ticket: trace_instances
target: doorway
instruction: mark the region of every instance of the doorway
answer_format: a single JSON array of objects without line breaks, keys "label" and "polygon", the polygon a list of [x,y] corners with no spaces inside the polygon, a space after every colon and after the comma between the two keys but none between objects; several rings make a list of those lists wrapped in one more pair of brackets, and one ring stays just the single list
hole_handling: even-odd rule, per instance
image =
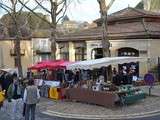
[{"label": "doorway", "polygon": [[[134,69],[136,77],[137,76],[139,76],[139,62],[132,62],[130,63],[119,64],[118,66],[118,70],[120,71],[124,69],[126,70],[126,73],[128,73],[130,69]],[[120,57],[125,56],[128,57],[126,56],[131,57],[139,57],[139,51],[133,48],[125,47],[126,48],[122,48],[118,49],[118,56]]]}]

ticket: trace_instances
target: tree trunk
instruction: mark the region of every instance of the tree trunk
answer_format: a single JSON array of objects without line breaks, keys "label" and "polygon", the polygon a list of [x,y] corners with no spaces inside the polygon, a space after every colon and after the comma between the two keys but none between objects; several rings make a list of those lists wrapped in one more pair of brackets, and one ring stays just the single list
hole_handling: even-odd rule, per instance
[{"label": "tree trunk", "polygon": [[51,34],[50,38],[51,44],[51,56],[53,60],[56,60],[56,30],[57,24],[56,20],[57,16],[56,13],[58,8],[57,7],[57,1],[53,1],[55,2],[51,1],[51,17],[52,21],[51,30]]},{"label": "tree trunk", "polygon": [[51,44],[51,58],[54,60],[56,60],[56,28],[51,28],[51,34],[50,38]]},{"label": "tree trunk", "polygon": [[18,20],[17,15],[16,8],[16,4],[14,0],[12,3],[12,5],[13,13],[11,17],[12,17],[13,23],[14,29],[15,27],[16,34],[16,38],[14,44],[15,42],[15,47],[14,48],[15,52],[16,56],[15,54],[16,59],[14,59],[18,61],[15,61],[17,65],[16,65],[18,69],[19,77],[23,78],[23,74],[21,60],[21,49],[20,45],[21,39],[22,38],[21,35],[20,27],[17,20]]},{"label": "tree trunk", "polygon": [[110,49],[109,51],[110,43],[108,37],[108,35],[107,30],[108,32],[107,28],[108,30],[107,19],[107,14],[104,16],[102,16],[103,23],[102,26],[103,31],[102,44],[103,53],[103,57],[110,57]]},{"label": "tree trunk", "polygon": [[[20,39],[17,34],[16,40],[15,40],[15,48],[14,49],[15,49],[16,56],[15,57],[17,58],[15,60],[17,60],[17,62],[16,61],[17,65],[16,65],[18,69],[19,77],[23,78],[23,70],[22,70],[22,64],[21,64],[21,48],[20,48]],[[18,34],[18,33],[17,33]]]},{"label": "tree trunk", "polygon": [[[107,16],[107,14],[108,10],[110,6],[111,5],[107,6],[106,5],[105,0],[97,0],[100,6],[100,10],[102,23],[102,29],[103,33],[102,40],[103,57],[108,57],[112,56],[110,54],[109,46],[110,48],[110,43],[108,37],[108,31],[107,33],[108,29]],[[107,77],[107,79],[105,80],[107,83],[108,79],[110,81],[112,81],[112,67],[110,66],[108,66],[106,71]]]}]

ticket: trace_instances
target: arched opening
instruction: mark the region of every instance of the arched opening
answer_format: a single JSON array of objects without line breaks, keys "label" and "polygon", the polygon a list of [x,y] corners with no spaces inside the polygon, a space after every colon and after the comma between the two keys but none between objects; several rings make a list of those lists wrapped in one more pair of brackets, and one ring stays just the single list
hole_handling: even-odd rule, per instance
[{"label": "arched opening", "polygon": [[125,47],[126,48],[122,48],[118,49],[118,56],[126,56],[139,57],[139,51],[133,48]]},{"label": "arched opening", "polygon": [[[133,62],[129,63],[121,64],[118,66],[119,71],[121,71],[125,69],[126,73],[130,73],[129,72],[131,69],[135,71],[135,75],[138,76],[139,76],[139,63],[137,62]],[[135,57],[139,57],[139,51],[133,48],[125,47],[126,48],[122,48],[118,49],[118,56],[122,56]]]},{"label": "arched opening", "polygon": [[101,48],[94,48],[93,50],[92,48],[91,55],[91,59],[96,59],[103,58],[103,49]]}]

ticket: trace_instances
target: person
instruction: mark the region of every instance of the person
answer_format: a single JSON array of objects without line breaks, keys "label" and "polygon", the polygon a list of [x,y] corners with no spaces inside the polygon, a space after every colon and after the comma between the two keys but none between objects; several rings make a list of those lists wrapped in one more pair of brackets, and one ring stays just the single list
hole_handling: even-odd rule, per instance
[{"label": "person", "polygon": [[33,78],[32,77],[32,71],[29,69],[28,69],[26,78],[27,77],[29,79]]},{"label": "person", "polygon": [[61,85],[64,81],[65,77],[64,70],[62,69],[58,69],[57,74],[57,80],[60,81]]},{"label": "person", "polygon": [[1,83],[0,86],[0,110],[3,105],[3,103],[5,99],[5,93],[6,92],[2,91]]},{"label": "person", "polygon": [[115,67],[114,67],[112,71],[113,75],[113,83],[116,85],[118,85],[117,75],[117,71]]},{"label": "person", "polygon": [[2,90],[5,90],[6,91],[5,94],[6,98],[7,96],[7,91],[8,89],[10,85],[13,81],[13,75],[9,74],[11,73],[7,73],[3,72],[5,73],[1,76],[2,84]]},{"label": "person", "polygon": [[40,94],[37,86],[34,85],[34,82],[32,78],[30,81],[29,79],[28,85],[25,90],[24,92],[24,96],[23,98],[25,105],[26,103],[25,114],[25,120],[29,120],[30,116],[31,118],[31,120],[35,120],[35,113],[36,105],[38,102],[40,98]]},{"label": "person", "polygon": [[[20,84],[22,85],[21,88],[21,95],[23,99],[25,89],[27,86],[27,84],[28,78],[24,78],[22,83]],[[22,111],[23,118],[25,115],[25,113],[26,105],[27,104],[23,103],[23,113]]]},{"label": "person", "polygon": [[12,75],[12,81],[10,82],[12,82],[9,86],[8,91],[7,89],[7,94],[8,102],[11,102],[12,104],[12,108],[11,113],[12,111],[11,116],[12,114],[11,119],[18,119],[16,118],[20,116],[17,116],[17,115],[19,111],[18,110],[18,106],[21,100],[20,97],[21,99],[21,91],[18,80],[17,75]]},{"label": "person", "polygon": [[74,79],[74,83],[77,84],[80,80],[80,70],[76,69],[75,72]]}]

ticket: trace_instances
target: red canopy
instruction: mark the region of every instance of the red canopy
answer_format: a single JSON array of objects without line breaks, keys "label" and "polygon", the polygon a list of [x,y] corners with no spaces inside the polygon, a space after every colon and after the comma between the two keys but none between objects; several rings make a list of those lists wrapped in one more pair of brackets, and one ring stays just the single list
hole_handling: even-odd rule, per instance
[{"label": "red canopy", "polygon": [[47,60],[39,62],[34,65],[28,68],[31,69],[35,70],[48,69],[52,70],[55,69],[62,68],[66,68],[67,65],[72,63],[74,62],[71,62],[63,60]]},{"label": "red canopy", "polygon": [[47,67],[49,68],[47,69],[54,69],[63,68],[67,68],[65,67],[69,64],[72,64],[74,62],[71,62],[62,60],[60,61],[54,62],[50,64],[49,63]]}]

